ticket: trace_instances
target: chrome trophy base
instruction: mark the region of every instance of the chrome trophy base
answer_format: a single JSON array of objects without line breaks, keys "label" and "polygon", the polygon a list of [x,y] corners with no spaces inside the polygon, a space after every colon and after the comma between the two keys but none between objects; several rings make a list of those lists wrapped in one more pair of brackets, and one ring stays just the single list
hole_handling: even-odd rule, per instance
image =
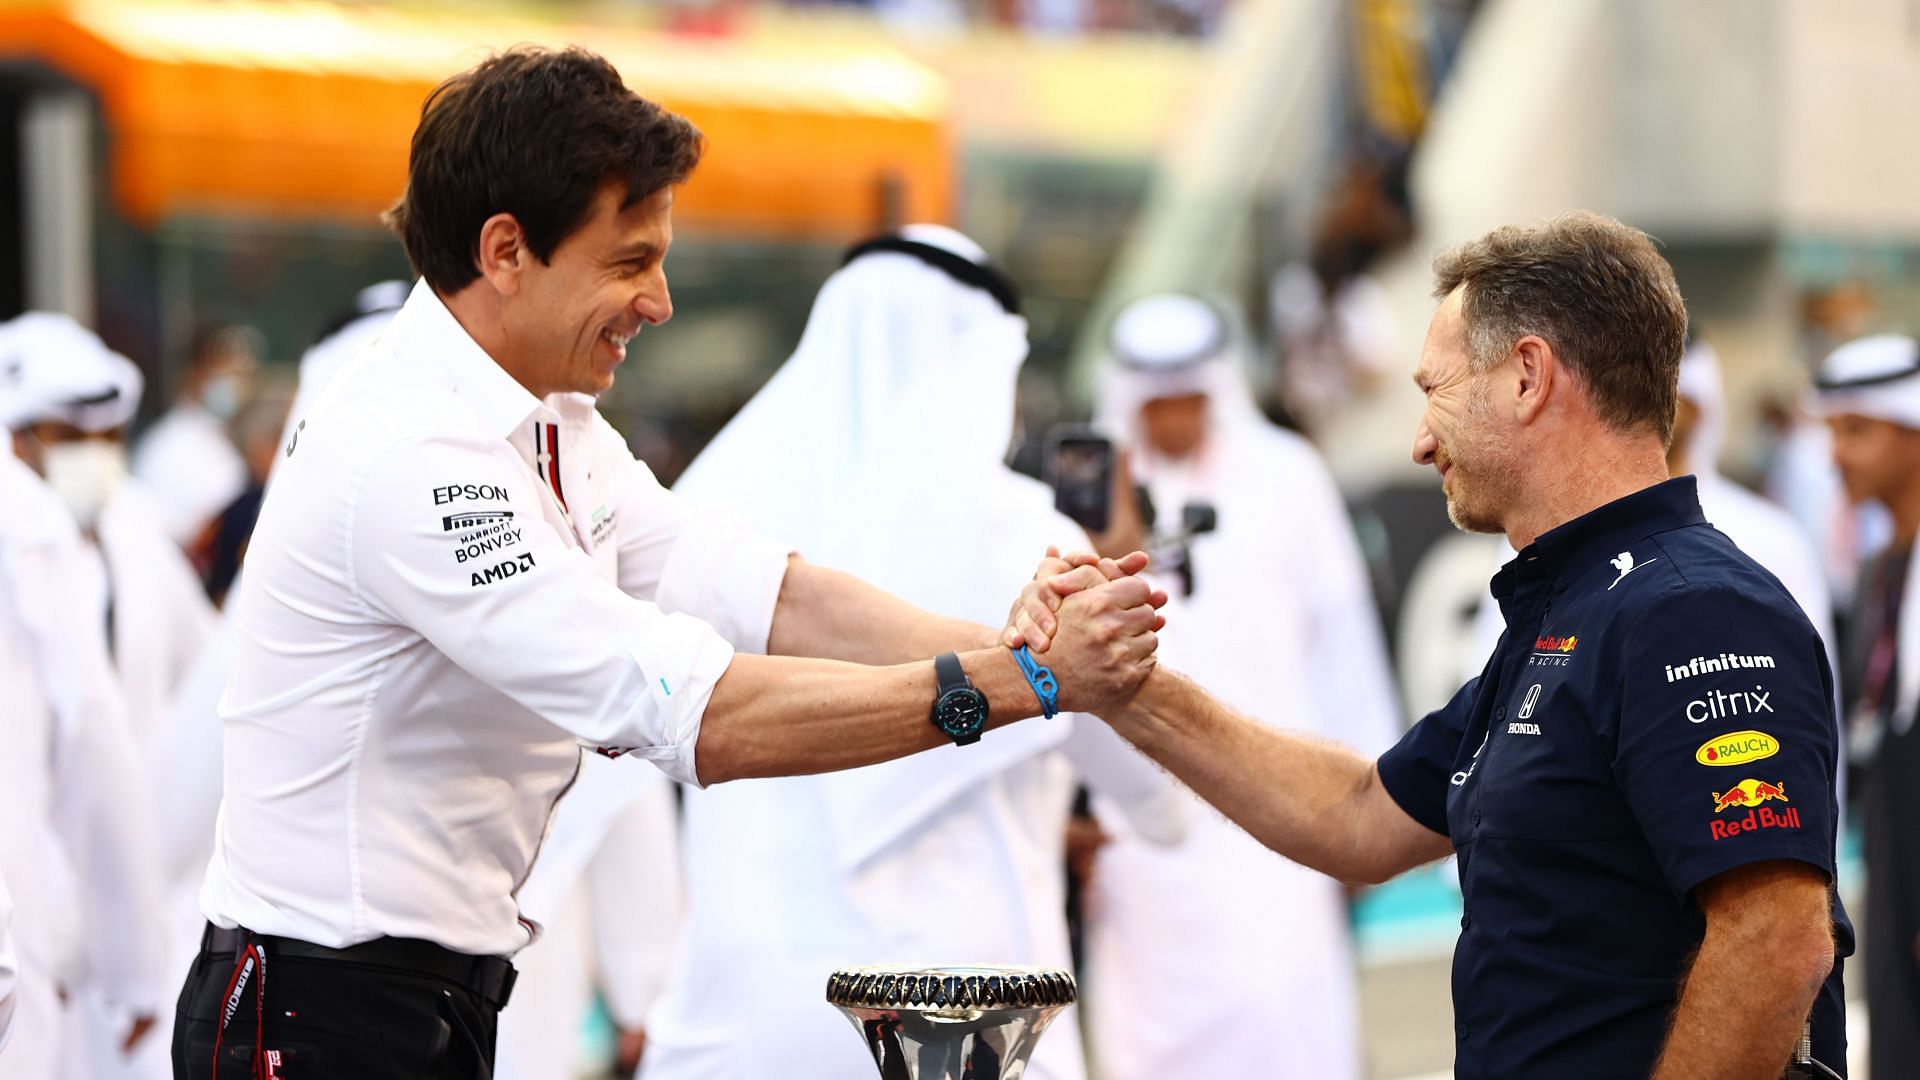
[{"label": "chrome trophy base", "polygon": [[828,979],[827,1000],[845,1013],[865,1040],[884,1080],[1019,1080],[1041,1033],[1077,995],[1073,977],[1065,971],[1022,967],[946,966],[919,968],[864,967],[839,970]]}]

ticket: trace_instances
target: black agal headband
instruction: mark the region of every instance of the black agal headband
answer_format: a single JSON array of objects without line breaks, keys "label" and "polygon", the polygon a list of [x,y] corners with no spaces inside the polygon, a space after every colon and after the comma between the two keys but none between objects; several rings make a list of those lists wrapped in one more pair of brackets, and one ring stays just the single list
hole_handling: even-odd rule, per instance
[{"label": "black agal headband", "polygon": [[864,242],[850,249],[843,260],[843,266],[864,255],[885,252],[905,254],[936,268],[960,283],[980,289],[991,295],[1008,314],[1017,315],[1022,312],[1018,290],[1006,275],[992,266],[978,263],[940,247],[895,236],[885,236]]}]

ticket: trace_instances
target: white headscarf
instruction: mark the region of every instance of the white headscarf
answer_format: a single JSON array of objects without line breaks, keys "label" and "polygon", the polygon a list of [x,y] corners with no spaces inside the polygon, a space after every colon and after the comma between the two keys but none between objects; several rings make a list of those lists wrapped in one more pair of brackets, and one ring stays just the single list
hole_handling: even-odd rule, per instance
[{"label": "white headscarf", "polygon": [[97,336],[66,315],[31,311],[0,326],[0,426],[13,430],[41,421],[62,421],[89,432],[109,431],[130,422],[139,404],[144,383],[140,371],[130,360],[108,348]]},{"label": "white headscarf", "polygon": [[1860,338],[1836,348],[1822,363],[1817,383],[1819,411],[1826,417],[1849,414],[1885,420],[1903,427],[1920,430],[1920,341],[1904,335],[1886,334]]},{"label": "white headscarf", "polygon": [[[1052,511],[1045,489],[1009,470],[1003,462],[1013,430],[1017,373],[1027,354],[1026,323],[986,292],[908,254],[876,251],[853,259],[822,286],[797,351],[692,464],[674,489],[697,504],[725,510],[818,563],[838,567],[932,611],[998,626],[1020,582],[1049,544],[1086,542],[1075,526]],[[820,778],[842,867],[854,868],[968,788],[1064,740],[1070,723],[1061,716],[994,731],[973,747],[944,747],[899,761]],[[900,235],[984,265],[984,252],[965,236],[941,226],[914,225]]]},{"label": "white headscarf", "polygon": [[1109,344],[1114,358],[1104,381],[1095,425],[1133,446],[1142,446],[1138,420],[1143,406],[1156,399],[1202,394],[1208,397],[1209,423],[1214,430],[1265,425],[1248,388],[1244,332],[1225,309],[1196,295],[1170,293],[1145,296],[1124,305],[1114,320]]}]

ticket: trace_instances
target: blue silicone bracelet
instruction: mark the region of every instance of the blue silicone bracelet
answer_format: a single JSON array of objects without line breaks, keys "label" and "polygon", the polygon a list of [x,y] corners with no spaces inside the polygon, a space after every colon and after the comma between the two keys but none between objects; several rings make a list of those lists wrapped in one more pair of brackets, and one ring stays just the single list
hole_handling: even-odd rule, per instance
[{"label": "blue silicone bracelet", "polygon": [[1058,682],[1051,670],[1035,660],[1029,648],[1023,645],[1014,651],[1014,656],[1040,704],[1043,718],[1051,718],[1058,714]]}]

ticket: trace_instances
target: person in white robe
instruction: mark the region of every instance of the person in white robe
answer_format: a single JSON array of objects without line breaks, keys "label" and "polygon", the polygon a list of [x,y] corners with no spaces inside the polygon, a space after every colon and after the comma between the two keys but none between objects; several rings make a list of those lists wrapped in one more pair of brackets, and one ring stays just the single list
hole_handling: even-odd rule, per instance
[{"label": "person in white robe", "polygon": [[174,404],[142,436],[134,448],[132,472],[158,496],[162,511],[161,526],[176,545],[187,548],[197,540],[203,529],[247,487],[247,466],[225,427],[247,401],[258,362],[258,333],[246,327],[224,327],[201,334],[191,345],[184,377]]},{"label": "person in white robe", "polygon": [[[1189,503],[1213,506],[1218,527],[1189,541],[1194,588],[1162,639],[1170,662],[1231,704],[1271,724],[1313,731],[1376,754],[1401,732],[1396,693],[1374,599],[1346,508],[1319,454],[1301,437],[1268,424],[1258,413],[1245,380],[1245,337],[1226,308],[1194,296],[1164,294],[1137,299],[1119,312],[1111,333],[1116,362],[1107,375],[1096,423],[1123,448],[1134,480],[1147,488],[1160,521],[1177,521]],[[1095,810],[1113,839],[1096,857],[1085,913],[1086,967],[1083,990],[1095,1075],[1105,1080],[1361,1076],[1360,1036],[1347,894],[1339,883],[1276,856],[1188,794],[1197,809],[1187,842],[1171,849],[1141,843],[1096,800]]]},{"label": "person in white robe", "polygon": [[[160,885],[145,777],[136,762],[127,707],[110,659],[97,595],[88,595],[87,555],[78,529],[60,498],[14,452],[14,439],[0,440],[0,550],[0,718],[5,718],[0,768],[0,873],[9,884],[15,906],[12,933],[18,955],[14,1032],[1,1073],[33,1080],[69,1075],[87,1048],[68,1043],[68,1004],[92,997],[114,1019],[109,1034],[123,1051],[146,1043],[164,996]],[[45,388],[25,382],[26,366],[18,351],[21,319],[0,327],[0,425],[12,430]],[[122,408],[111,386],[91,385],[75,396],[107,409]]]},{"label": "person in white robe", "polygon": [[[184,554],[162,533],[157,502],[128,472],[125,446],[120,436],[140,400],[143,379],[133,363],[108,349],[94,334],[65,317],[35,312],[13,321],[8,336],[13,388],[9,422],[21,457],[47,482],[79,526],[83,551],[81,590],[100,625],[106,628],[113,666],[126,702],[136,752],[144,761],[154,754],[154,737],[178,687],[211,631],[215,613]],[[73,987],[68,1001],[69,1075],[97,1080],[160,1080],[171,1072],[163,1039],[145,1039],[127,1056],[116,1033],[129,1021],[95,987]],[[172,956],[190,955],[198,943],[198,929],[167,937]]]},{"label": "person in white robe", "polygon": [[498,1080],[569,1080],[590,1072],[604,1073],[606,1062],[590,1060],[582,1052],[582,1030],[598,998],[616,1031],[615,1063],[645,1051],[647,1014],[664,987],[678,938],[682,909],[678,817],[671,782],[658,770],[635,758],[611,759],[588,754],[577,781],[560,802],[538,861],[517,897],[522,915],[540,926],[538,938],[514,957],[518,973],[512,1005],[501,1013],[495,1074]]},{"label": "person in white robe", "polygon": [[[1095,720],[1062,715],[1013,727],[975,745],[942,747],[901,761],[829,776],[739,782],[685,793],[687,915],[678,962],[651,1020],[642,1080],[734,1080],[741,1077],[835,1080],[870,1074],[875,1066],[854,1027],[823,999],[827,976],[838,967],[863,964],[950,963],[1070,965],[1064,910],[1064,837],[1078,778],[1119,798],[1142,833],[1171,842],[1184,825],[1167,778]],[[898,239],[909,249],[860,253],[824,283],[796,353],[692,465],[675,489],[697,504],[726,508],[812,559],[847,570],[930,610],[995,626],[1005,622],[999,596],[1027,579],[1049,545],[1086,549],[1084,532],[1052,508],[1049,490],[1003,465],[1013,428],[1017,371],[1027,355],[1026,324],[1003,278],[988,278],[983,251],[961,234],[937,226],[908,226]],[[1034,1080],[1080,1080],[1083,1051],[1068,1013],[1041,1040],[1026,1075]]]},{"label": "person in white robe", "polygon": [[1869,1060],[1872,1077],[1910,1073],[1920,1056],[1920,838],[1920,815],[1909,793],[1920,771],[1920,600],[1920,340],[1903,334],[1876,334],[1844,343],[1825,358],[1817,385],[1820,409],[1830,427],[1833,459],[1850,502],[1875,505],[1887,516],[1890,537],[1860,568],[1839,677],[1846,698],[1842,711],[1864,770],[1861,801],[1866,871],[1864,961],[1870,1029]]}]

